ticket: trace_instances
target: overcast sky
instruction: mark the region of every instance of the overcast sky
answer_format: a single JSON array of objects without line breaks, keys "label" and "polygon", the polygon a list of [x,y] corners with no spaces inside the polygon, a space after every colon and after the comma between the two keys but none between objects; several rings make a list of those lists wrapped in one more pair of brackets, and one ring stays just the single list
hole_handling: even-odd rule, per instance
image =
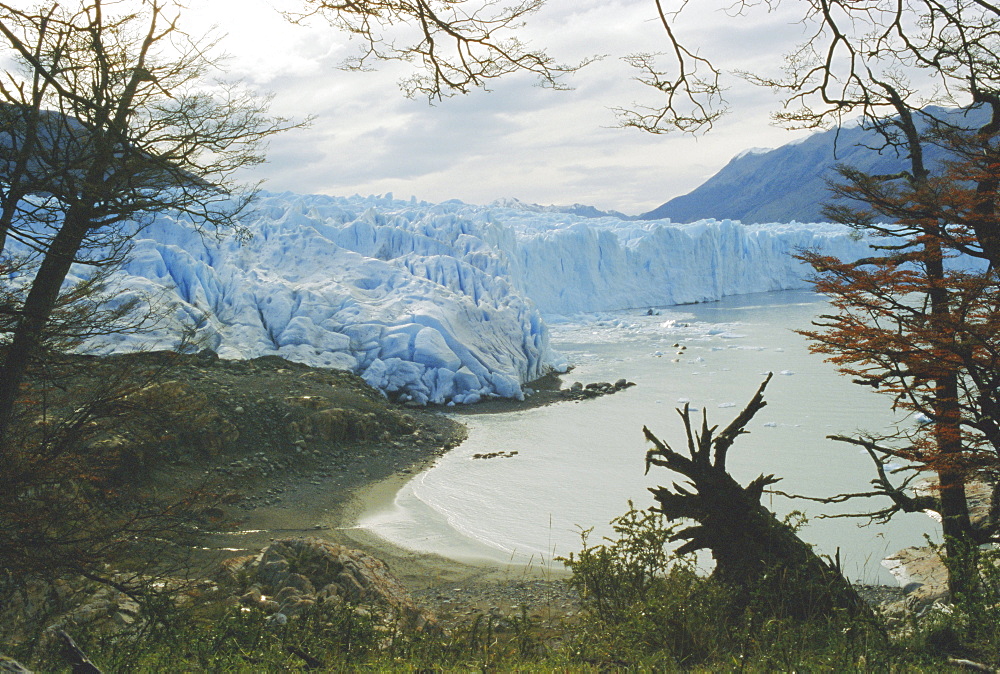
[{"label": "overcast sky", "polygon": [[[616,118],[610,108],[655,101],[619,57],[628,53],[666,49],[652,0],[550,0],[543,11],[530,17],[524,37],[562,62],[573,62],[597,53],[609,56],[566,79],[572,91],[554,91],[534,86],[534,79],[520,75],[496,84],[493,92],[477,92],[429,105],[426,99],[408,100],[396,83],[410,71],[408,64],[389,64],[374,73],[347,72],[337,67],[359,45],[318,19],[303,27],[286,23],[275,8],[296,8],[295,0],[213,0],[192,4],[181,23],[196,33],[215,24],[231,57],[230,74],[274,95],[273,112],[294,117],[316,116],[311,128],[289,132],[271,141],[268,163],[257,170],[269,190],[340,195],[393,193],[398,199],[412,196],[429,201],[456,199],[481,205],[506,196],[541,204],[581,203],[636,215],[691,190],[720,169],[733,155],[752,147],[773,147],[802,136],[771,126],[768,115],[779,103],[770,93],[734,82],[728,96],[732,112],[710,134],[696,138],[678,133],[659,136],[615,128]],[[734,20],[722,13],[723,1],[699,0],[688,8],[679,29],[730,69],[774,69],[781,60],[774,44],[792,44],[802,31],[789,17],[763,13]]]}]

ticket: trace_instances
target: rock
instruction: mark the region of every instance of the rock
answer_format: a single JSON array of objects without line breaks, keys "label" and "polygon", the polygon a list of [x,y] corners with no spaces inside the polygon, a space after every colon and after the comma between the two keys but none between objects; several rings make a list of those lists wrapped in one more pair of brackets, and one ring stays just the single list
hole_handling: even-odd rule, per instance
[{"label": "rock", "polygon": [[397,628],[409,631],[439,631],[436,618],[417,606],[401,583],[390,573],[384,563],[365,553],[315,538],[289,538],[274,541],[258,555],[229,561],[223,568],[232,580],[243,578],[251,587],[245,590],[239,601],[255,601],[258,607],[292,618],[317,604],[347,602],[366,611],[388,616],[388,621]]},{"label": "rock", "polygon": [[259,604],[262,600],[262,592],[260,587],[256,586],[252,586],[246,593],[239,597],[239,603],[250,606]]},{"label": "rock", "polygon": [[203,366],[215,364],[219,359],[218,353],[209,348],[203,348],[196,356],[197,362]]},{"label": "rock", "polygon": [[288,562],[284,559],[278,559],[269,561],[262,562],[258,569],[257,577],[265,584],[273,586],[278,586],[288,577],[290,567]]},{"label": "rock", "polygon": [[897,580],[907,593],[904,602],[907,609],[915,613],[919,613],[936,602],[949,599],[947,570],[937,551],[929,547],[912,547],[903,549],[881,562]]},{"label": "rock", "polygon": [[573,400],[582,400],[615,393],[635,385],[634,382],[630,382],[623,378],[617,380],[614,384],[607,382],[595,382],[584,385],[580,382],[576,382],[569,388],[560,390],[561,397]]}]

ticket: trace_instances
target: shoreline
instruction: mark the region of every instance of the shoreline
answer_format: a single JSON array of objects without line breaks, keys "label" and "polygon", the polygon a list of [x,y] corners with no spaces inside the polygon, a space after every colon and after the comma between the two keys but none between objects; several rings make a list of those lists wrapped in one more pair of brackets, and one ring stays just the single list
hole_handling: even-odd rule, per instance
[{"label": "shoreline", "polygon": [[345,544],[361,549],[384,561],[392,572],[412,589],[422,589],[447,584],[475,582],[486,583],[517,581],[560,580],[569,576],[569,572],[562,566],[543,567],[511,562],[506,563],[486,558],[460,557],[449,557],[442,554],[412,550],[392,542],[359,525],[366,514],[380,511],[392,505],[398,493],[407,483],[432,465],[433,460],[414,467],[410,473],[400,471],[390,476],[355,489],[339,511],[330,515],[330,531]]},{"label": "shoreline", "polygon": [[[579,611],[579,599],[564,581],[572,575],[560,562],[542,563],[506,562],[489,558],[416,551],[382,537],[358,524],[367,516],[391,508],[401,490],[445,454],[465,442],[467,428],[461,417],[483,414],[503,414],[572,401],[559,393],[561,383],[558,376],[550,376],[525,400],[491,400],[466,407],[406,410],[437,431],[417,433],[411,438],[397,437],[390,441],[353,447],[351,465],[338,465],[338,474],[331,480],[328,467],[317,465],[310,470],[284,476],[281,505],[253,505],[244,511],[240,527],[249,535],[239,536],[240,550],[228,548],[229,554],[257,552],[277,538],[311,536],[362,550],[383,562],[421,604],[440,616],[457,621],[475,611],[524,607],[546,610],[549,615],[571,616]],[[900,591],[887,585],[882,589],[894,596]],[[225,543],[216,538],[218,552],[226,549]]]},{"label": "shoreline", "polygon": [[[331,511],[326,522],[337,541],[365,551],[386,563],[391,571],[410,589],[431,588],[440,585],[466,582],[485,583],[562,580],[571,574],[563,565],[553,562],[547,567],[512,562],[508,563],[484,557],[448,557],[442,554],[412,550],[392,542],[358,525],[365,515],[392,507],[399,492],[408,483],[430,468],[441,454],[437,454],[417,461],[408,467],[351,489],[339,507]],[[473,405],[442,408],[430,413],[442,415],[467,429],[461,418],[465,416],[504,414],[572,401],[561,395],[563,373],[553,372],[525,385],[534,392],[523,400],[507,399],[490,399]],[[452,451],[466,441],[464,435],[461,441],[446,451]]]},{"label": "shoreline", "polygon": [[233,531],[212,531],[207,541],[212,548],[227,555],[256,553],[274,540],[285,537],[311,536],[359,549],[384,562],[409,590],[417,592],[445,585],[486,585],[504,583],[562,581],[570,572],[555,561],[546,567],[470,556],[452,558],[438,553],[414,551],[392,542],[358,525],[367,514],[390,508],[403,487],[433,465],[439,457],[462,444],[466,438],[467,427],[462,421],[463,416],[485,414],[503,414],[569,401],[559,394],[561,382],[558,374],[553,373],[533,383],[536,392],[522,401],[505,399],[490,400],[474,405],[451,408],[428,408],[404,410],[438,428],[453,427],[443,442],[427,443],[418,439],[351,449],[356,461],[333,478],[322,461],[303,472],[285,475],[276,483],[261,484],[258,488],[281,486],[280,503],[250,505],[237,515],[239,522]]}]

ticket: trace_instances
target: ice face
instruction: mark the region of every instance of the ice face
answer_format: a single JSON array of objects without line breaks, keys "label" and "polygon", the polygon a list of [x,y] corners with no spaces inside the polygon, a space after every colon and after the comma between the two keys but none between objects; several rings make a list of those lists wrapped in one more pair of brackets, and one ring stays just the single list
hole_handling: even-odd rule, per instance
[{"label": "ice face", "polygon": [[165,318],[153,334],[115,336],[90,345],[104,351],[173,347],[182,328],[191,329],[200,343],[231,359],[275,354],[310,365],[350,369],[387,394],[422,403],[474,402],[489,396],[522,397],[522,385],[566,363],[551,348],[543,313],[566,314],[706,301],[733,294],[806,287],[807,270],[790,255],[801,247],[852,259],[867,253],[867,246],[851,238],[846,229],[832,225],[771,225],[746,227],[730,221],[673,225],[669,221],[639,222],[494,205],[485,208],[453,201],[437,204],[372,197],[341,198],[266,193],[243,223],[252,237],[248,241],[200,235],[172,214],[160,215],[136,237],[133,253],[115,281],[120,300],[138,296],[157,298]]},{"label": "ice face", "polygon": [[792,256],[800,249],[809,249],[850,260],[866,254],[869,246],[848,236],[844,227],[828,224],[780,224],[745,226],[731,221],[703,221],[686,225],[674,225],[666,221],[642,222],[596,219],[559,228],[546,227],[538,217],[534,227],[522,227],[518,243],[519,269],[522,274],[519,285],[544,313],[572,313],[670,305],[709,301],[736,294],[807,288],[809,270]]}]

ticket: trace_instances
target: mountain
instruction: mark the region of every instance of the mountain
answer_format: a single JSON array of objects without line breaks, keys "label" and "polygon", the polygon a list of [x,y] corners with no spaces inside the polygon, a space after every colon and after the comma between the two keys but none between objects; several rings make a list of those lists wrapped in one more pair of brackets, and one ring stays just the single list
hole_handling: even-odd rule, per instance
[{"label": "mountain", "polygon": [[[890,149],[880,153],[872,149],[881,146],[881,139],[874,132],[855,125],[824,131],[774,149],[746,151],[736,156],[720,171],[690,193],[677,197],[638,217],[642,220],[668,219],[682,223],[708,218],[737,220],[746,223],[787,222],[823,222],[822,204],[830,199],[827,182],[838,178],[835,168],[838,164],[848,165],[873,174],[892,174],[909,168],[907,159]],[[984,112],[974,110],[967,112],[928,107],[929,112],[970,128],[977,126],[984,117]],[[945,151],[930,145],[924,153],[930,167],[944,159]]]}]

